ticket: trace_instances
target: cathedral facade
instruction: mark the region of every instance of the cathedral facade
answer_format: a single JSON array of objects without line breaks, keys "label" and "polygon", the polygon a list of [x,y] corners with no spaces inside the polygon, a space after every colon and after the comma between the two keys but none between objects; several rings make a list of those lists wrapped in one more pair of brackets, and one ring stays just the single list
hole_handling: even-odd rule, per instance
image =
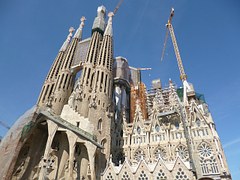
[{"label": "cathedral facade", "polygon": [[202,179],[210,180],[231,179],[231,177],[221,143],[213,120],[203,95],[195,92],[193,85],[189,84],[189,89],[179,88],[169,79],[169,87],[162,87],[160,80],[154,80],[149,91],[141,80],[140,70],[129,66],[127,59],[123,57],[114,57],[113,38],[113,12],[108,13],[107,23],[105,22],[106,10],[103,5],[97,8],[97,15],[93,23],[91,37],[82,39],[85,18],[81,17],[81,23],[75,34],[73,28],[69,28],[69,34],[59,51],[47,76],[41,90],[37,104],[19,119],[4,138],[0,145],[0,173],[1,179],[40,179],[57,179],[61,180],[81,179],[126,180],[130,179],[149,180],[164,180],[168,179],[181,180],[189,180]]}]

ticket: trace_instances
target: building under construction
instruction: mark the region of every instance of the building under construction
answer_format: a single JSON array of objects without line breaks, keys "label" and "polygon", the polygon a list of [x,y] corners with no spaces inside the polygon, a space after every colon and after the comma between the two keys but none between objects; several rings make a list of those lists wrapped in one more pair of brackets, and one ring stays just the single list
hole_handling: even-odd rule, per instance
[{"label": "building under construction", "polygon": [[[113,34],[113,22],[115,11],[108,14],[107,22],[105,22],[106,9],[103,5],[97,8],[97,14],[91,30],[91,37],[82,40],[85,18],[81,18],[80,26],[74,34],[74,29],[70,28],[68,36],[61,47],[44,82],[36,105],[24,114],[11,128],[0,144],[0,176],[2,180],[32,179],[36,180],[51,179],[66,180],[79,179],[128,180],[132,179],[147,180],[173,179],[178,180],[217,180],[222,179],[229,180],[231,177],[222,146],[207,104],[202,95],[198,94],[187,80],[178,48],[172,25],[173,10],[168,21],[167,28],[173,43],[183,88],[179,88],[170,79],[168,87],[162,87],[160,79],[152,81],[152,87],[147,90],[141,79],[141,71],[150,69],[141,67],[130,67],[126,58],[122,57],[114,57]],[[77,72],[81,72],[80,77],[75,81]]]}]

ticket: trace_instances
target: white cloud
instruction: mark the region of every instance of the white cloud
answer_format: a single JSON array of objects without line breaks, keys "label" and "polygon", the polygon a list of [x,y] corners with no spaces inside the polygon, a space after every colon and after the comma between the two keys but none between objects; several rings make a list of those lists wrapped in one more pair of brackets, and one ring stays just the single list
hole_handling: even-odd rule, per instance
[{"label": "white cloud", "polygon": [[240,143],[240,137],[238,138],[228,142],[222,146],[224,147],[222,148],[226,148],[236,144]]}]

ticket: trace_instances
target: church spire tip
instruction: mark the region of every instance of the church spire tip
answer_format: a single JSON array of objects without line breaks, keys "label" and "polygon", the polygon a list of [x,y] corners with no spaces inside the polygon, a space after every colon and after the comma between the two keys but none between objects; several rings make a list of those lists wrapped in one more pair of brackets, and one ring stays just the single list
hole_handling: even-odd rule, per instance
[{"label": "church spire tip", "polygon": [[83,15],[80,20],[81,22],[78,29],[77,30],[74,36],[74,38],[77,38],[81,40],[82,36],[82,30],[85,24],[84,23],[86,19]]},{"label": "church spire tip", "polygon": [[60,47],[60,51],[65,51],[68,45],[71,40],[73,33],[73,32],[76,30],[72,27],[69,28],[69,33],[66,40],[63,44],[61,48]]},{"label": "church spire tip", "polygon": [[109,18],[108,21],[106,29],[104,35],[107,35],[112,36],[113,34],[112,23],[112,19],[114,15],[114,13],[113,12],[109,12],[108,15]]}]

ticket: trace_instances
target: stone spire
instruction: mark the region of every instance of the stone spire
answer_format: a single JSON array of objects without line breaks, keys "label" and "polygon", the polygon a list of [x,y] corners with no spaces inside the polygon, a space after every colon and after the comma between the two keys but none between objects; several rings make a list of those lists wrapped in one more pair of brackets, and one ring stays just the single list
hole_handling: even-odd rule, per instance
[{"label": "stone spire", "polygon": [[[76,95],[79,97],[75,105],[75,110],[83,116],[86,117],[88,116],[89,106],[90,104],[91,94],[93,91],[93,87],[96,82],[95,78],[97,73],[96,70],[96,64],[98,57],[100,46],[102,40],[105,27],[105,23],[104,19],[106,10],[104,6],[100,6],[97,10],[97,16],[94,21],[92,29],[92,35],[90,43],[85,62],[81,76],[76,87],[76,91],[78,90],[82,93]],[[95,102],[91,102],[92,106],[90,107],[94,107]],[[83,94],[85,94],[85,97],[82,97]]]},{"label": "stone spire", "polygon": [[74,29],[75,28],[71,27],[69,29],[69,34],[67,37],[67,38],[60,49],[57,55],[51,68],[50,69],[48,74],[43,85],[41,92],[39,96],[38,103],[37,101],[38,106],[47,106],[45,105],[51,106],[51,99],[53,98],[50,98],[52,94],[56,84],[58,75],[59,75],[60,67],[61,67],[65,52],[71,40]]},{"label": "stone spire", "polygon": [[82,18],[79,20],[81,21],[80,25],[75,34],[73,38],[78,38],[80,42],[82,38],[82,30],[85,24],[84,23],[86,19],[83,15]]},{"label": "stone spire", "polygon": [[113,36],[112,21],[113,16],[114,16],[113,12],[109,12],[108,15],[109,19],[108,20],[107,26],[104,33],[104,36],[108,35],[109,36]]},{"label": "stone spire", "polygon": [[115,15],[111,12],[109,12],[108,17],[109,17],[108,22],[106,29],[104,33],[102,44],[100,48],[100,50],[98,58],[98,65],[101,66],[105,67],[109,70],[112,70],[113,59],[113,55],[112,38],[113,34],[112,25],[112,17]]},{"label": "stone spire", "polygon": [[77,48],[78,44],[82,37],[82,30],[84,25],[85,17],[83,17],[82,16],[80,25],[75,34],[72,40],[65,51],[58,77],[57,78],[57,82],[55,87],[54,88],[54,92],[52,95],[52,102],[51,107],[53,111],[56,115],[60,115],[63,107],[67,103],[72,91],[74,86],[74,82],[76,75],[76,73],[72,73],[71,71],[71,67],[74,55]]}]

